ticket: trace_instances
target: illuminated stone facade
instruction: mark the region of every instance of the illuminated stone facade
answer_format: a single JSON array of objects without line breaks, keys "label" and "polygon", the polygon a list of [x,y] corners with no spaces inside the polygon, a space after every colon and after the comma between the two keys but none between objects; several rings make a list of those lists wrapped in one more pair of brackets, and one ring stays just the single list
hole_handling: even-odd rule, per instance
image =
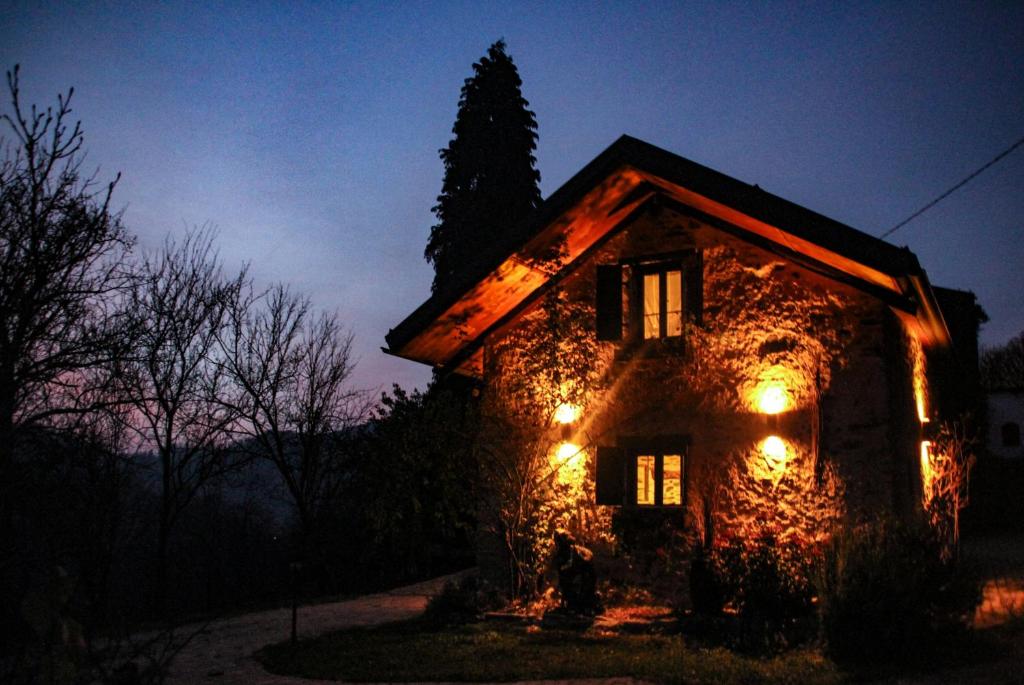
[{"label": "illuminated stone facade", "polygon": [[[567,442],[584,448],[589,478],[597,480],[599,448],[676,439],[685,459],[683,505],[678,509],[686,528],[698,536],[709,519],[719,536],[742,535],[764,523],[780,535],[820,542],[839,521],[887,514],[912,515],[921,490],[917,469],[920,430],[912,389],[913,365],[908,332],[884,302],[700,221],[663,209],[642,214],[577,267],[559,286],[571,303],[588,308],[595,320],[598,265],[622,264],[622,339],[596,344],[598,379],[587,388],[583,411],[572,423]],[[633,273],[669,255],[699,253],[701,293],[701,311],[687,322],[682,336],[643,341],[631,330],[632,308],[640,306]],[[642,447],[625,451],[639,455],[639,464],[624,456],[623,506],[645,507],[643,496],[637,497],[634,470],[652,464]],[[515,322],[487,344],[484,383],[506,356],[494,353],[518,330]],[[543,315],[536,306],[518,319],[524,323]]]},{"label": "illuminated stone facade", "polygon": [[984,316],[971,293],[933,288],[914,254],[735,179],[629,136],[622,136],[547,199],[532,219],[521,245],[464,275],[458,287],[434,294],[386,335],[389,353],[478,379],[483,387],[483,413],[492,428],[482,443],[482,470],[509,474],[485,503],[496,516],[481,518],[483,531],[506,531],[504,544],[482,535],[481,567],[505,566],[511,538],[532,530],[531,553],[510,552],[514,558],[540,560],[544,536],[555,526],[571,528],[589,542],[617,544],[616,521],[671,521],[682,545],[767,532],[811,544],[823,541],[837,525],[888,515],[906,518],[922,515],[948,455],[934,454],[938,424],[972,408],[976,396],[977,326]]}]

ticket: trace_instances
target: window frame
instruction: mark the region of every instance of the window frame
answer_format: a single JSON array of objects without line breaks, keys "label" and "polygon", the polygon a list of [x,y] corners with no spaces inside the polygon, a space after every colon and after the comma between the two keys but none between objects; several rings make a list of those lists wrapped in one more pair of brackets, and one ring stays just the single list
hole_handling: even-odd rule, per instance
[{"label": "window frame", "polygon": [[[691,327],[703,325],[703,253],[695,247],[676,251],[623,258],[616,263],[597,264],[595,278],[595,334],[598,341],[624,342],[615,354],[628,356],[636,347],[645,352],[665,347],[672,349],[682,347]],[[680,271],[681,329],[678,336],[666,336],[668,315],[665,303],[667,299],[666,277],[659,280],[659,299],[662,303],[659,313],[659,337],[643,339],[643,319],[642,282],[644,274],[666,272],[675,270]]]},{"label": "window frame", "polygon": [[[627,299],[629,309],[628,340],[631,346],[647,351],[654,351],[661,348],[676,349],[684,347],[689,328],[702,325],[703,311],[703,263],[702,252],[696,248],[663,253],[643,255],[621,260],[620,265],[630,269]],[[659,279],[659,298],[661,305],[659,317],[659,337],[645,339],[643,333],[643,277],[654,272],[664,274],[675,270],[680,271],[681,287],[681,331],[679,336],[666,336],[660,334],[667,329],[666,287],[667,276]]]},{"label": "window frame", "polygon": [[[626,490],[625,505],[638,510],[665,509],[685,509],[687,502],[687,489],[689,473],[689,439],[685,436],[665,436],[649,438],[624,438],[619,441],[625,453],[625,486]],[[638,459],[642,456],[651,456],[655,457],[654,470],[654,483],[655,499],[654,504],[639,504],[638,499]],[[678,455],[681,461],[680,468],[680,502],[676,504],[664,504],[664,468],[665,456]]]},{"label": "window frame", "polygon": [[[681,260],[667,260],[663,261],[638,264],[633,270],[635,300],[631,302],[631,308],[635,309],[635,316],[638,322],[635,333],[638,342],[645,344],[655,343],[659,341],[669,343],[681,340],[685,336],[687,323],[685,266]],[[645,336],[647,314],[645,309],[646,305],[645,285],[646,277],[651,275],[658,275],[658,335],[650,337]],[[668,273],[679,272],[679,305],[680,329],[677,335],[668,335]]]},{"label": "window frame", "polygon": [[[662,448],[654,449],[632,448],[627,450],[626,457],[627,480],[626,485],[626,505],[633,508],[645,510],[652,509],[680,509],[686,507],[686,490],[689,459],[685,448]],[[666,456],[679,456],[681,461],[680,470],[680,502],[676,504],[664,504],[664,462]],[[638,502],[638,470],[640,457],[654,457],[654,472],[653,476],[654,490],[654,503],[646,504]]]}]

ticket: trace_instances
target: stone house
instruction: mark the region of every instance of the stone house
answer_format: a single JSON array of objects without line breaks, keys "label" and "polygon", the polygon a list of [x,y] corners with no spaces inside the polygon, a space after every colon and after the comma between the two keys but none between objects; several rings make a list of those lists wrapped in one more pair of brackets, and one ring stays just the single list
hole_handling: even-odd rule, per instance
[{"label": "stone house", "polygon": [[[927,493],[934,425],[963,411],[964,379],[976,377],[978,309],[971,294],[933,288],[914,254],[735,179],[628,136],[624,135],[550,196],[530,220],[522,243],[496,247],[488,262],[451,289],[436,293],[386,335],[388,353],[480,380],[484,388],[509,371],[509,348],[531,344],[538,320],[551,314],[543,302],[557,301],[584,312],[587,374],[575,380],[567,369],[536,382],[552,384],[552,465],[574,458],[583,471],[585,497],[575,504],[604,515],[649,510],[676,516],[682,528],[703,536],[744,534],[751,526],[770,524],[777,533],[819,540],[838,522],[888,514],[908,518],[920,512]],[[953,332],[941,303],[946,297],[962,306]],[[956,339],[966,340],[967,353],[957,350]]]}]

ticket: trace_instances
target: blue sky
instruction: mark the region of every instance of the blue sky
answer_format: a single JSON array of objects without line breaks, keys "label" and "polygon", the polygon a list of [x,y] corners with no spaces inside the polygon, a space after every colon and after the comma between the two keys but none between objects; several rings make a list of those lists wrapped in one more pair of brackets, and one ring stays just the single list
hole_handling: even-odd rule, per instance
[{"label": "blue sky", "polygon": [[[318,306],[338,310],[356,335],[360,386],[424,385],[427,368],[380,354],[384,333],[428,296],[432,270],[422,257],[443,172],[437,151],[448,143],[462,81],[493,40],[505,38],[539,123],[538,165],[545,197],[622,133],[628,133],[876,235],[898,222],[1024,135],[1024,3],[483,3],[12,3],[0,6],[0,67],[21,63],[24,97],[42,105],[73,84],[75,113],[84,124],[89,165],[104,178],[123,172],[115,198],[143,249],[157,247],[165,234],[208,222],[218,228],[221,254],[230,266],[249,262],[259,282],[285,281],[310,294]],[[982,331],[983,343],[1000,343],[1024,329],[1024,147],[889,239],[915,251],[935,284],[973,290],[992,318]]]}]

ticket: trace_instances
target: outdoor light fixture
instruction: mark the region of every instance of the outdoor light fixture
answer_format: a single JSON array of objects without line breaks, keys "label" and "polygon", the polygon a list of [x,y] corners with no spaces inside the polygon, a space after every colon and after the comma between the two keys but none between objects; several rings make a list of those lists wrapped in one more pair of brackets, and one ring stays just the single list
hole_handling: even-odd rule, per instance
[{"label": "outdoor light fixture", "polygon": [[925,503],[927,505],[931,495],[931,489],[933,474],[930,450],[932,443],[930,440],[923,440],[920,444],[920,463],[922,479],[922,487]]},{"label": "outdoor light fixture", "polygon": [[563,442],[557,447],[556,456],[560,463],[564,463],[570,461],[579,454],[581,449],[580,446],[570,442]]},{"label": "outdoor light fixture", "polygon": [[563,402],[556,409],[554,417],[556,422],[563,425],[567,425],[575,422],[579,414],[579,409],[574,405],[569,403]]},{"label": "outdoor light fixture", "polygon": [[789,406],[790,402],[789,395],[784,385],[780,382],[771,382],[760,387],[758,391],[756,404],[759,411],[764,414],[771,415],[776,415],[786,410]]},{"label": "outdoor light fixture", "polygon": [[787,457],[787,447],[785,442],[777,436],[772,435],[766,438],[761,442],[760,449],[766,460],[770,462],[773,467],[780,468],[785,464]]},{"label": "outdoor light fixture", "polygon": [[787,470],[789,460],[791,456],[791,448],[783,439],[776,435],[771,435],[761,440],[757,445],[757,451],[761,457],[751,466],[756,478],[768,480],[777,485]]}]

